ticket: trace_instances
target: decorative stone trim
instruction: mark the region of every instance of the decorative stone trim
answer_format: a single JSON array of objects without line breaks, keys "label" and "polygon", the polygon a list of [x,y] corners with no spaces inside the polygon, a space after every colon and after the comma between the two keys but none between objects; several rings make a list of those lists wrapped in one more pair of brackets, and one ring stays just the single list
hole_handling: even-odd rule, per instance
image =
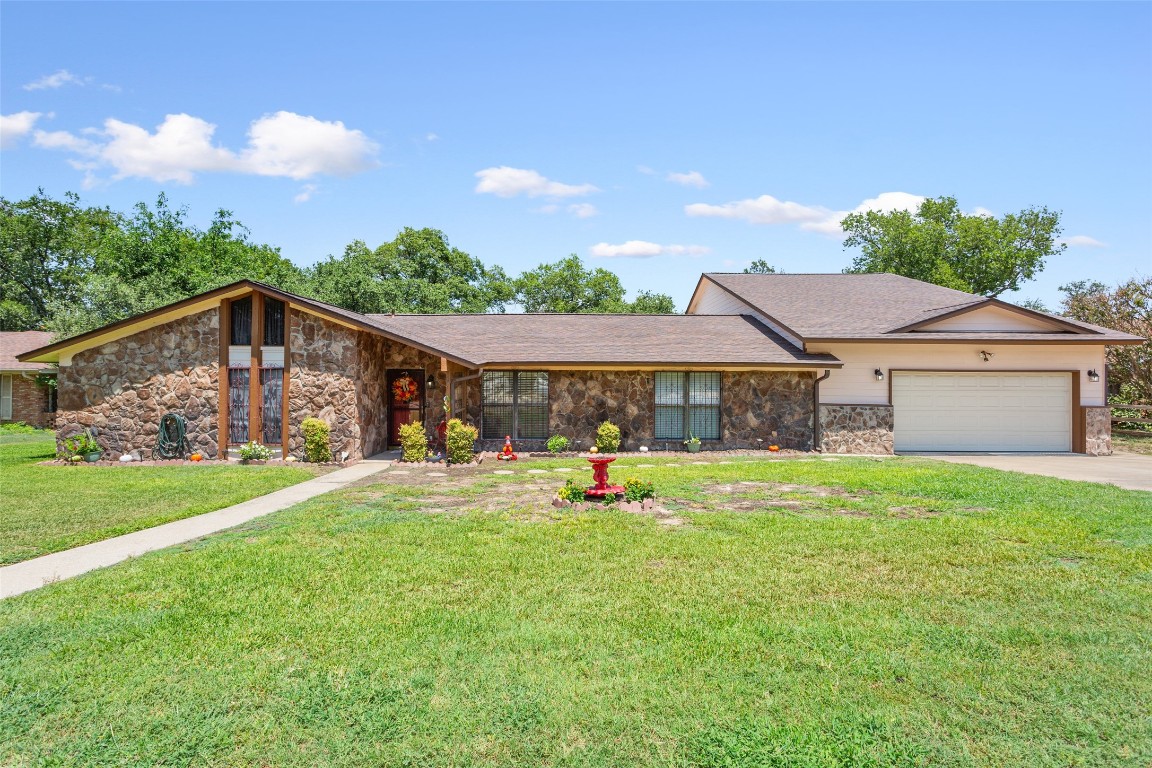
[{"label": "decorative stone trim", "polygon": [[1107,456],[1112,454],[1111,425],[1111,408],[1102,406],[1084,406],[1085,454],[1095,456]]},{"label": "decorative stone trim", "polygon": [[894,430],[893,407],[886,405],[829,405],[821,404],[820,409],[821,437],[822,452],[834,453],[892,454],[894,450]]},{"label": "decorative stone trim", "polygon": [[552,504],[556,508],[566,508],[576,512],[580,512],[595,509],[615,508],[625,512],[634,513],[650,512],[654,506],[653,499],[645,499],[641,501],[620,501],[606,505],[602,502],[585,501],[581,502],[573,502],[557,497],[553,497]]}]

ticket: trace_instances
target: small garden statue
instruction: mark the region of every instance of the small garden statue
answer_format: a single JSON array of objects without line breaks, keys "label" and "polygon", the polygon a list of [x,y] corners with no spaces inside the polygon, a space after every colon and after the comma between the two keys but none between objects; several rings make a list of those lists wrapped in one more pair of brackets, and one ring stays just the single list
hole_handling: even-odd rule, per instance
[{"label": "small garden statue", "polygon": [[498,459],[502,461],[514,461],[518,459],[518,457],[513,451],[510,435],[506,436],[506,440]]}]

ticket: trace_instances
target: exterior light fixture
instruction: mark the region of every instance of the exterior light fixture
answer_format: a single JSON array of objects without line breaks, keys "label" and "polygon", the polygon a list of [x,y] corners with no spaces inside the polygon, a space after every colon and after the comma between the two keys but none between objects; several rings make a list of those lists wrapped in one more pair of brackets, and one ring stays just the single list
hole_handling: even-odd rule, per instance
[{"label": "exterior light fixture", "polygon": [[984,362],[988,362],[994,357],[994,353],[988,351],[982,350],[977,352]]},{"label": "exterior light fixture", "polygon": [[874,369],[874,375],[877,381],[884,381],[884,372],[879,368]]},{"label": "exterior light fixture", "polygon": [[426,382],[426,386],[428,390],[434,390],[436,386],[436,381],[434,376],[429,375]]},{"label": "exterior light fixture", "polygon": [[1090,382],[1100,382],[1100,376],[1098,372],[1094,369],[1087,371],[1087,377]]}]

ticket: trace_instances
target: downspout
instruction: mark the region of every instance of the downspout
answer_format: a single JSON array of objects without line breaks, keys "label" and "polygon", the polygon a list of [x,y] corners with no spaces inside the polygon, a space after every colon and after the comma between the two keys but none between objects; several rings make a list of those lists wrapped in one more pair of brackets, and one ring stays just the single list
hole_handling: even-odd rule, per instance
[{"label": "downspout", "polygon": [[813,389],[813,451],[821,452],[822,434],[819,409],[820,409],[820,401],[819,394],[820,382],[830,378],[830,369],[825,369],[824,374],[814,380]]}]

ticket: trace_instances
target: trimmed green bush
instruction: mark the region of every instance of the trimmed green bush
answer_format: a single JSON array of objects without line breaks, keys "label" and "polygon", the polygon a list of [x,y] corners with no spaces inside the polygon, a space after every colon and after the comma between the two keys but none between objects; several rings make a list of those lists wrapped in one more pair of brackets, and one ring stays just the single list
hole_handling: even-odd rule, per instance
[{"label": "trimmed green bush", "polygon": [[569,479],[564,486],[559,489],[557,493],[558,497],[564,500],[574,503],[585,501],[586,486],[574,480]]},{"label": "trimmed green bush", "polygon": [[637,501],[643,502],[645,499],[654,499],[654,485],[651,481],[646,481],[635,478],[627,478],[624,484],[625,491],[624,496],[625,500],[630,502]]},{"label": "trimmed green bush", "polygon": [[599,427],[597,431],[596,442],[596,446],[601,453],[613,453],[619,450],[621,439],[621,433],[619,427],[614,424],[610,421],[605,421]]},{"label": "trimmed green bush", "polygon": [[546,446],[549,452],[556,454],[564,452],[569,447],[569,440],[563,436],[558,434],[550,437],[547,441]]},{"label": "trimmed green bush", "polygon": [[403,425],[399,429],[400,442],[402,450],[402,460],[406,462],[422,462],[428,457],[428,445],[427,436],[424,430],[422,422],[418,421]]},{"label": "trimmed green bush", "polygon": [[316,418],[307,418],[302,422],[301,427],[304,438],[304,452],[306,461],[319,463],[332,461],[332,454],[330,446],[330,427],[324,420]]},{"label": "trimmed green bush", "polygon": [[452,419],[447,422],[446,445],[447,461],[452,464],[467,464],[473,460],[474,453],[473,448],[478,436],[478,430],[473,426],[464,424],[460,419]]}]

